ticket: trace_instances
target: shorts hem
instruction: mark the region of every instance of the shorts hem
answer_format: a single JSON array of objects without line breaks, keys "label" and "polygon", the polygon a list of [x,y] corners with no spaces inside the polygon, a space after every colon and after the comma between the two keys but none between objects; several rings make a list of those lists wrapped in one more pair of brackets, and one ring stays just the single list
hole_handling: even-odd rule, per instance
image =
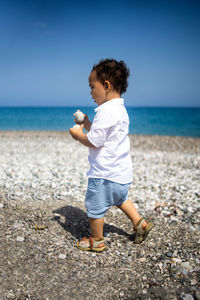
[{"label": "shorts hem", "polygon": [[104,217],[106,213],[106,211],[104,214],[98,215],[94,215],[90,213],[87,213],[88,218],[99,219]]}]

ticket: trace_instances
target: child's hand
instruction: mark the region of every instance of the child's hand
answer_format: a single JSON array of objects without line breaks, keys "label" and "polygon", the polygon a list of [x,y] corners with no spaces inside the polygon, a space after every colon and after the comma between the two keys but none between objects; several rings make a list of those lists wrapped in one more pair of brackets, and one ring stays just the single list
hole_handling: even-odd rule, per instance
[{"label": "child's hand", "polygon": [[74,125],[74,127],[70,128],[69,131],[71,135],[74,139],[79,141],[79,142],[85,146],[90,147],[94,147],[92,148],[96,147],[88,140],[87,136],[83,131],[84,126],[83,124],[81,125]]},{"label": "child's hand", "polygon": [[84,128],[88,131],[89,131],[91,126],[92,122],[89,121],[87,114],[84,114],[85,117],[83,122],[84,126]]},{"label": "child's hand", "polygon": [[83,131],[84,125],[82,125],[84,124],[80,125],[80,127],[73,127],[69,129],[69,131],[72,137],[76,140],[78,140],[80,135],[84,132]]}]

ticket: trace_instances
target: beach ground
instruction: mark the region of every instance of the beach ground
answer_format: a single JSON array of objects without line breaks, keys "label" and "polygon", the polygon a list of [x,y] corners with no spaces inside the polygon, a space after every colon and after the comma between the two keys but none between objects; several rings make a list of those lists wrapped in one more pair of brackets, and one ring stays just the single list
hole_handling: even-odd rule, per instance
[{"label": "beach ground", "polygon": [[1,282],[0,299],[53,299],[182,299],[187,300],[200,299],[200,184],[200,139],[192,138],[130,135],[133,170],[133,183],[128,194],[142,215],[155,224],[150,236],[140,245],[133,244],[133,229],[130,222],[122,212],[116,208],[111,208],[106,215],[104,233],[108,250],[102,253],[82,252],[76,248],[76,241],[88,233],[89,226],[84,205],[84,198],[87,185],[86,173],[88,168],[87,154],[89,150],[72,139],[67,132],[11,132],[1,131],[0,136],[0,237],[1,241],[0,250]]}]

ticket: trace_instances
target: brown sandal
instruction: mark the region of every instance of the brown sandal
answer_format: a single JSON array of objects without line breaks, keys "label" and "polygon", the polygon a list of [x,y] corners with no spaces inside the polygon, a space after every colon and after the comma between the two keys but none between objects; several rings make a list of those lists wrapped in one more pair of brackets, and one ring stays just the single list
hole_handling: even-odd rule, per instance
[{"label": "brown sandal", "polygon": [[144,222],[146,222],[146,220],[142,218],[142,220],[141,218],[135,227],[134,226],[135,236],[133,241],[135,244],[139,244],[143,242],[146,238],[153,227],[154,226],[152,222],[147,223],[147,226],[143,229],[142,225],[143,225]]},{"label": "brown sandal", "polygon": [[107,247],[104,242],[104,239],[103,239],[99,241],[94,240],[92,237],[86,238],[88,237],[83,237],[82,240],[78,241],[77,244],[77,248],[84,251],[90,251],[101,252],[107,249]]}]

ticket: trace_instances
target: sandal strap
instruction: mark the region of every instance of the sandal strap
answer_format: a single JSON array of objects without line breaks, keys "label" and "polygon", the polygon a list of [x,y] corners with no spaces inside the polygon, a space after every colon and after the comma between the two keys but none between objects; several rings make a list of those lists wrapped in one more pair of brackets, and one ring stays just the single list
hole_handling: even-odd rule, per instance
[{"label": "sandal strap", "polygon": [[90,236],[89,239],[90,247],[93,248],[94,242],[93,238]]},{"label": "sandal strap", "polygon": [[90,235],[89,239],[90,247],[93,248],[100,248],[104,246],[105,246],[104,241],[104,239],[98,241],[94,240]]},{"label": "sandal strap", "polygon": [[144,230],[142,226],[144,222],[145,222],[147,221],[143,218],[142,217],[134,227],[134,231],[135,231],[139,233],[140,233],[144,232],[145,228]]},{"label": "sandal strap", "polygon": [[143,219],[142,217],[135,226],[136,227],[141,226],[145,221],[144,217]]}]

